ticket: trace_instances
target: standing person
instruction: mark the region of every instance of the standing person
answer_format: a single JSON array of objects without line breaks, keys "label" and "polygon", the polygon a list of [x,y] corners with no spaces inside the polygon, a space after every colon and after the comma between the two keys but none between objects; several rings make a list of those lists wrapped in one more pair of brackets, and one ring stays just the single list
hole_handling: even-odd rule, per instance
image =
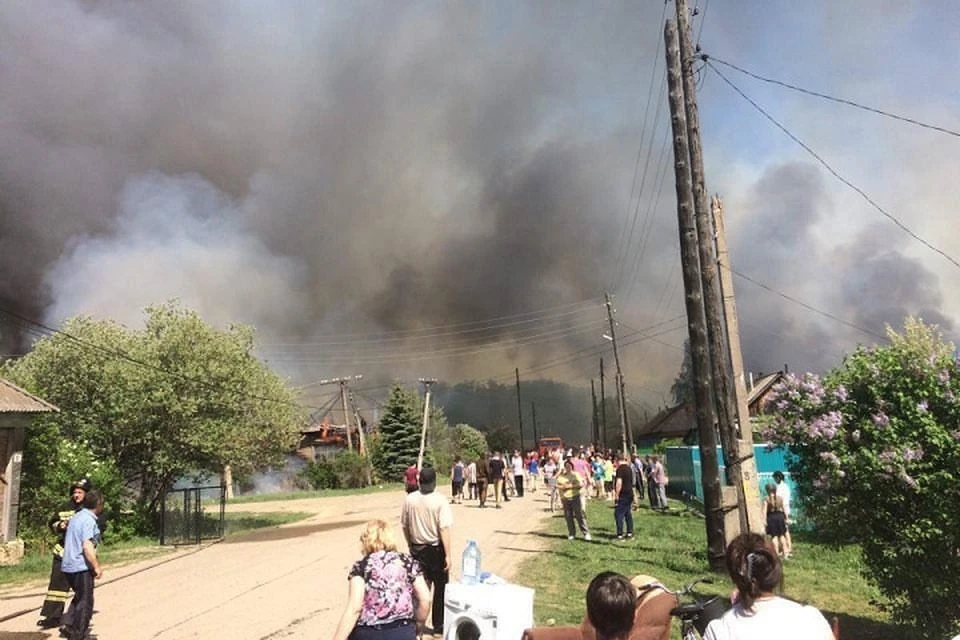
[{"label": "standing person", "polygon": [[576,457],[572,458],[573,468],[581,476],[581,486],[582,490],[579,492],[579,496],[582,511],[586,511],[586,503],[591,485],[591,466],[586,457],[586,453],[581,449],[579,453]]},{"label": "standing person", "polygon": [[733,607],[721,617],[709,623],[703,638],[707,640],[747,640],[773,638],[780,640],[834,640],[834,636],[825,618],[817,609],[777,596],[775,591],[781,583],[782,567],[780,559],[768,546],[762,535],[754,533],[742,533],[727,546],[726,563],[729,574],[736,587]]},{"label": "standing person", "polygon": [[477,498],[477,465],[476,461],[472,461],[467,465],[466,470],[465,477],[468,489],[468,499],[473,500]]},{"label": "standing person", "polygon": [[593,456],[591,464],[591,477],[593,481],[594,491],[594,498],[600,499],[603,486],[604,486],[604,463],[602,457],[598,454]]},{"label": "standing person", "polygon": [[781,556],[785,555],[786,519],[784,511],[782,498],[779,497],[776,492],[776,485],[772,483],[768,483],[765,488],[766,492],[766,496],[763,503],[763,512],[766,524],[765,532],[771,539],[777,554]]},{"label": "standing person", "polygon": [[[48,526],[57,537],[57,541],[53,548],[53,558],[48,589],[40,614],[41,618],[37,624],[43,628],[52,628],[60,626],[62,622],[64,607],[70,587],[65,576],[62,572],[61,567],[66,532],[70,519],[83,508],[83,502],[87,493],[92,487],[89,480],[83,479],[72,484],[70,488],[70,497],[66,503],[62,505],[49,521]],[[63,622],[71,622],[69,614]]]},{"label": "standing person", "polygon": [[538,453],[535,451],[531,451],[527,463],[527,471],[531,486],[531,492],[537,492],[538,482],[540,472],[540,462]]},{"label": "standing person", "polygon": [[430,592],[418,562],[410,556],[398,552],[393,532],[384,520],[373,520],[367,523],[360,537],[363,557],[353,565],[348,575],[349,587],[347,603],[333,638],[339,640],[414,640],[417,636],[416,623],[425,621],[430,609]]},{"label": "standing person", "polygon": [[521,499],[524,495],[524,462],[519,450],[516,450],[511,460],[512,470],[514,478],[514,485],[517,497]]},{"label": "standing person", "polygon": [[94,606],[94,580],[102,578],[103,572],[97,556],[97,548],[100,538],[100,530],[97,523],[98,516],[103,512],[103,499],[98,491],[92,489],[86,493],[83,502],[83,508],[71,517],[66,530],[64,547],[61,569],[75,595],[71,604],[74,616],[69,625],[61,628],[61,635],[65,635],[72,640],[89,640],[96,637],[88,634]]},{"label": "standing person", "polygon": [[494,489],[495,504],[496,508],[501,508],[501,494],[503,491],[503,497],[505,501],[510,501],[505,493],[504,482],[505,466],[504,461],[500,459],[499,452],[495,452],[489,463],[489,481],[493,483]]},{"label": "standing person", "polygon": [[591,538],[584,515],[580,498],[581,492],[583,487],[582,476],[574,470],[573,460],[567,459],[564,464],[564,472],[557,477],[557,488],[560,496],[568,531],[568,539],[573,540],[576,532],[574,522],[578,525],[585,539],[590,542]]},{"label": "standing person", "polygon": [[625,539],[633,538],[634,526],[632,513],[633,499],[633,472],[627,459],[620,454],[616,454],[617,464],[613,492],[615,503],[614,511],[617,534],[617,539],[624,539],[624,523],[626,526]]},{"label": "standing person", "polygon": [[656,483],[654,479],[654,465],[651,458],[648,454],[644,460],[644,474],[647,484],[647,490],[650,503],[651,509],[656,510],[659,506],[659,496],[656,487]]},{"label": "standing person", "polygon": [[774,472],[773,477],[776,483],[776,495],[782,499],[785,521],[785,531],[784,540],[785,546],[784,553],[784,557],[789,558],[792,556],[792,540],[790,528],[791,526],[791,502],[792,492],[790,487],[785,481],[785,477],[783,472],[779,470]]},{"label": "standing person", "polygon": [[456,456],[451,471],[452,493],[452,501],[455,503],[461,503],[462,501],[463,486],[464,482],[464,465],[459,456]]},{"label": "standing person", "polygon": [[449,553],[451,549],[450,529],[453,523],[452,512],[448,501],[436,492],[436,471],[431,467],[426,467],[420,471],[419,482],[419,490],[406,496],[401,515],[401,523],[404,535],[412,556],[420,563],[424,577],[433,590],[431,625],[434,633],[442,633],[444,617],[444,599],[445,587],[449,580]]},{"label": "standing person", "polygon": [[488,452],[484,454],[476,464],[476,483],[477,497],[479,501],[479,508],[485,508],[488,490],[488,485],[490,474],[490,460]]},{"label": "standing person", "polygon": [[[603,476],[604,490],[607,498],[614,501],[614,477],[616,470],[616,465],[613,460],[619,460],[620,454],[616,454],[616,458],[613,454],[603,460]],[[632,486],[632,477],[631,479],[631,488]]]},{"label": "standing person", "polygon": [[634,452],[631,465],[634,475],[634,487],[635,491],[634,502],[634,510],[638,509],[644,493],[644,479],[643,464],[639,455]]},{"label": "standing person", "polygon": [[404,480],[406,493],[411,493],[418,490],[418,480],[419,470],[417,467],[416,463],[411,463],[404,472]]},{"label": "standing person", "polygon": [[654,480],[656,484],[659,504],[662,511],[668,510],[668,506],[666,494],[666,487],[669,481],[665,468],[659,456],[654,456]]},{"label": "standing person", "polygon": [[555,513],[555,505],[557,501],[556,474],[558,470],[557,465],[551,456],[548,456],[543,467],[543,475],[544,483],[549,494],[549,508],[551,513]]}]

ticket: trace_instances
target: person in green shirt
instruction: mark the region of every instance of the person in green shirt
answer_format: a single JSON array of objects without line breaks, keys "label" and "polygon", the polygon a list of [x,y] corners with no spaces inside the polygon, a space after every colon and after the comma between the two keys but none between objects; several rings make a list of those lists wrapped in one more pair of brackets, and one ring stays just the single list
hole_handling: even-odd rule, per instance
[{"label": "person in green shirt", "polygon": [[575,539],[575,522],[580,528],[585,540],[590,541],[591,537],[584,515],[580,498],[582,484],[580,476],[575,472],[572,460],[568,459],[564,461],[564,471],[557,476],[557,489],[560,496],[568,531],[568,539]]}]

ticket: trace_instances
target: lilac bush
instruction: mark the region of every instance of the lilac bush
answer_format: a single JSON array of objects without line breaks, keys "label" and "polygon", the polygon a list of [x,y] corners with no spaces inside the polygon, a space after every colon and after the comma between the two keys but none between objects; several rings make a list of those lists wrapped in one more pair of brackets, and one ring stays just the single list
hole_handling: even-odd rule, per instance
[{"label": "lilac bush", "polygon": [[798,484],[806,513],[815,521],[818,532],[838,542],[855,541],[861,545],[867,576],[877,584],[888,600],[894,619],[916,630],[917,637],[946,637],[960,627],[960,438],[960,368],[953,346],[942,339],[938,329],[908,318],[902,335],[888,330],[889,345],[860,348],[823,378],[813,374],[789,375],[775,387],[767,409],[775,416],[763,434],[771,442],[788,445],[797,456],[790,469]]}]

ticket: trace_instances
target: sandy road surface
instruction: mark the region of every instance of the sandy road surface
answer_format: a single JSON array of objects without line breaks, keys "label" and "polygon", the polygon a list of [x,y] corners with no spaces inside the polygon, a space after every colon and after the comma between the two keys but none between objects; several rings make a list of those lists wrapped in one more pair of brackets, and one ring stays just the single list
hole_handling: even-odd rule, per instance
[{"label": "sandy road surface", "polygon": [[[328,638],[334,630],[346,598],[346,572],[359,555],[358,533],[363,522],[379,516],[398,525],[403,492],[382,493],[231,506],[231,511],[301,511],[315,514],[305,521],[234,537],[225,542],[117,569],[105,566],[104,582],[97,587],[94,630],[103,640],[152,639],[172,640],[182,638],[271,640],[281,638]],[[544,538],[534,535],[547,515],[542,491],[504,504],[504,509],[478,509],[474,502],[454,506],[452,579],[459,577],[459,555],[470,537],[477,540],[483,554],[483,569],[511,579],[520,561],[543,547]],[[36,623],[43,587],[0,595],[0,618],[34,607],[31,612],[0,622],[0,640],[39,640],[58,637],[54,632],[39,632]]]}]

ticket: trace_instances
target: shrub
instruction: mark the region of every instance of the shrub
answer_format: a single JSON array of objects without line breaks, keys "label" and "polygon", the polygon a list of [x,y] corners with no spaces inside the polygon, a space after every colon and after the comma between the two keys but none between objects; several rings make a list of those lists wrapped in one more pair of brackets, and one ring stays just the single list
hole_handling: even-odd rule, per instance
[{"label": "shrub", "polygon": [[369,467],[367,461],[354,451],[345,451],[332,456],[324,456],[314,461],[307,462],[297,476],[304,481],[312,488],[318,490],[324,489],[357,488],[367,485],[368,471]]},{"label": "shrub", "polygon": [[798,484],[803,505],[820,530],[838,540],[855,540],[861,544],[867,575],[884,592],[895,620],[914,628],[917,637],[943,638],[956,632],[960,619],[960,537],[960,442],[960,369],[952,345],[943,341],[937,329],[910,318],[902,335],[889,331],[890,345],[859,349],[823,379],[811,374],[800,377],[791,375],[775,388],[769,404],[775,418],[764,435],[774,442],[788,444],[797,457],[789,468]]}]

